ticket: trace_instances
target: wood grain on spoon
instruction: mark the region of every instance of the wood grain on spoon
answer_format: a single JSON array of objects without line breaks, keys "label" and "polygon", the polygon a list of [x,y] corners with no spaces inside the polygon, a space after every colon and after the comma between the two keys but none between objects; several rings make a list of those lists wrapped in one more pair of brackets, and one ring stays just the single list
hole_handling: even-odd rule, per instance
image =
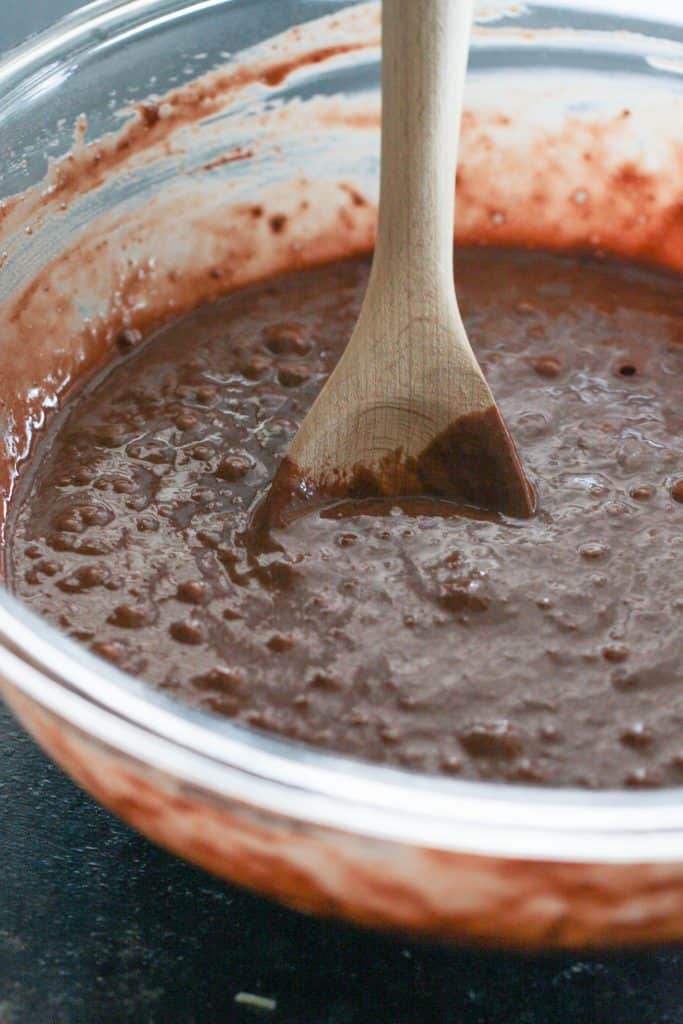
[{"label": "wood grain on spoon", "polygon": [[453,279],[454,184],[460,119],[472,13],[472,0],[383,0],[383,22],[381,189],[377,241],[366,297],[348,347],[301,426],[271,489],[271,505],[282,511],[290,501],[298,503],[314,496],[352,497],[438,495],[461,503],[522,518],[534,512],[534,497],[513,442],[469,344],[456,301]]}]

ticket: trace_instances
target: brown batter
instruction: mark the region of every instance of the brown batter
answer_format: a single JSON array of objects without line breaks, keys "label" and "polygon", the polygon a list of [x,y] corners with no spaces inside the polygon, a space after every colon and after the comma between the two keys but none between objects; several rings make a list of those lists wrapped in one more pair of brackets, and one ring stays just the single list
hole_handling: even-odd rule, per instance
[{"label": "brown batter", "polygon": [[683,777],[683,593],[680,586],[683,524],[682,291],[680,280],[627,267],[546,255],[473,250],[457,253],[457,284],[467,328],[539,495],[540,510],[531,521],[507,521],[416,501],[400,507],[350,503],[304,517],[264,538],[249,529],[250,513],[287,449],[290,439],[350,335],[367,279],[367,263],[349,262],[298,273],[243,291],[163,329],[144,344],[133,330],[120,335],[122,356],[56,417],[16,500],[12,550],[14,590],[37,611],[117,665],[180,697],[267,730],[376,761],[469,777],[596,787],[680,784]]}]

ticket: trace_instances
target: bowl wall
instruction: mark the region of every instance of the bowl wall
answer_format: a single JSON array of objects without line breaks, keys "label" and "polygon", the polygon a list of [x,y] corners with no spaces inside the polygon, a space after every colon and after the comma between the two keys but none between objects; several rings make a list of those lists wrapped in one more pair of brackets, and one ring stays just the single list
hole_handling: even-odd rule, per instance
[{"label": "bowl wall", "polygon": [[[376,4],[250,0],[101,0],[6,58],[1,66],[0,283],[0,503],[6,513],[18,470],[50,411],[81,375],[105,360],[122,326],[149,327],[229,290],[281,271],[372,250],[376,220],[379,108],[379,12]],[[89,792],[158,842],[222,875],[306,909],[444,937],[551,947],[683,938],[683,797],[680,791],[593,794],[448,781],[377,768],[278,740],[176,704],[95,659],[2,593],[0,597],[0,670],[5,698],[38,740]],[[481,6],[470,64],[459,168],[456,240],[460,243],[533,246],[612,253],[683,273],[683,29],[663,23],[621,22],[601,14],[491,1]]]}]

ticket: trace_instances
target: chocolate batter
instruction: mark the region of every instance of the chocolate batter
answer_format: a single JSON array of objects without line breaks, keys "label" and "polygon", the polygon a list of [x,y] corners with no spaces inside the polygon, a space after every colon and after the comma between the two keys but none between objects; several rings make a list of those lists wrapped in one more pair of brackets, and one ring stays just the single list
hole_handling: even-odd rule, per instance
[{"label": "chocolate batter", "polygon": [[176,696],[266,730],[375,761],[462,777],[592,787],[677,785],[683,781],[683,593],[681,589],[683,518],[683,290],[679,279],[628,267],[541,254],[468,250],[457,253],[457,288],[470,336],[540,498],[537,517],[519,522],[423,501],[347,503],[300,518],[267,536],[251,528],[253,509],[353,327],[367,279],[367,262],[346,262],[292,275],[244,290],[142,339],[134,330],[119,336],[121,355],[54,418],[15,500],[11,550],[15,590],[30,606],[98,654]]}]

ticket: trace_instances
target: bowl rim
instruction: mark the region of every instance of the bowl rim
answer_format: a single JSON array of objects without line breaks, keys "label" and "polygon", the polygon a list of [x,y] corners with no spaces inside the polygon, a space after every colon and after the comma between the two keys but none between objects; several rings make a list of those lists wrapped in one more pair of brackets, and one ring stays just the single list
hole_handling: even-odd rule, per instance
[{"label": "bowl rim", "polygon": [[[563,788],[459,780],[384,767],[273,736],[209,712],[186,707],[99,659],[38,617],[4,589],[0,587],[0,677],[13,688],[75,730],[106,747],[213,796],[315,827],[329,828],[389,842],[453,852],[544,861],[633,864],[683,861],[683,787],[644,792]],[[92,37],[92,32],[153,14],[183,11],[185,16],[228,4],[231,0],[95,0],[0,58],[0,90],[11,90],[35,66]],[[547,8],[547,4],[528,3],[526,8]]]}]

